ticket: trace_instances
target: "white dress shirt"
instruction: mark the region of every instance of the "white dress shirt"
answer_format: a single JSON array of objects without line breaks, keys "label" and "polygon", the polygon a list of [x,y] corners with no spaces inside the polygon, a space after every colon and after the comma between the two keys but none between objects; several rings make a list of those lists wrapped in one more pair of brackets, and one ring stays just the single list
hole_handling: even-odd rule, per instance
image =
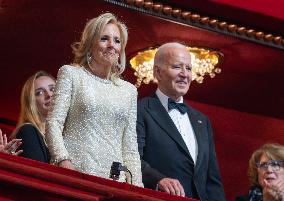
[{"label": "white dress shirt", "polygon": [[[187,113],[183,114],[179,112],[180,111],[176,109],[168,110],[168,101],[169,97],[164,94],[158,89],[157,88],[156,94],[164,107],[173,121],[175,125],[182,137],[185,143],[194,162],[195,164],[196,162],[198,151],[198,147],[196,138],[190,121]],[[183,97],[181,97],[181,99],[176,103],[183,103]]]}]

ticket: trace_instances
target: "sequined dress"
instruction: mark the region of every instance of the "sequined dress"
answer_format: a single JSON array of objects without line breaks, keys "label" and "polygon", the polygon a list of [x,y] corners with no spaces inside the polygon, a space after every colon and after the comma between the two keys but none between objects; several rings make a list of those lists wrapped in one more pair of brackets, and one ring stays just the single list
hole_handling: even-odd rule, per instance
[{"label": "sequined dress", "polygon": [[[76,169],[83,172],[105,178],[109,178],[110,170],[113,161],[120,162],[128,167],[133,176],[133,184],[143,186],[142,182],[140,157],[138,151],[136,129],[137,103],[137,90],[132,84],[120,79],[115,84],[111,81],[102,79],[94,75],[83,67],[77,67],[66,65],[59,69],[55,91],[51,110],[48,115],[46,125],[46,138],[52,161],[57,162],[65,159],[70,158]],[[122,172],[120,181],[125,181],[125,176]]]}]

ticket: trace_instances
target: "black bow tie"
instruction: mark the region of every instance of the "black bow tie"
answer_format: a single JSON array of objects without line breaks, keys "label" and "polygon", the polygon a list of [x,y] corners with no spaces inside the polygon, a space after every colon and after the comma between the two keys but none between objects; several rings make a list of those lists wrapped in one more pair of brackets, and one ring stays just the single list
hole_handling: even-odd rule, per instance
[{"label": "black bow tie", "polygon": [[178,109],[180,113],[185,114],[187,111],[187,106],[183,103],[177,103],[173,100],[170,98],[168,100],[168,109],[170,110],[174,109]]}]

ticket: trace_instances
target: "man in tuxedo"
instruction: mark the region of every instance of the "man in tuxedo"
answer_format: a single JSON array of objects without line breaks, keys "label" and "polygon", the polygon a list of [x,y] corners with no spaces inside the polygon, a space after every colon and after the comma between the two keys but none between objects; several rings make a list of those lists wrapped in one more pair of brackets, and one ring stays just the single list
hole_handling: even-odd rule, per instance
[{"label": "man in tuxedo", "polygon": [[183,97],[189,89],[192,77],[191,71],[192,67],[190,54],[184,45],[177,43],[166,43],[159,48],[154,59],[154,75],[158,82],[158,88],[153,96],[144,98],[138,102],[138,107],[137,128],[139,151],[141,156],[143,181],[145,187],[164,191],[173,195],[183,196],[200,199],[203,201],[226,201],[218,167],[211,127],[209,120],[206,116],[189,106],[183,103]]}]

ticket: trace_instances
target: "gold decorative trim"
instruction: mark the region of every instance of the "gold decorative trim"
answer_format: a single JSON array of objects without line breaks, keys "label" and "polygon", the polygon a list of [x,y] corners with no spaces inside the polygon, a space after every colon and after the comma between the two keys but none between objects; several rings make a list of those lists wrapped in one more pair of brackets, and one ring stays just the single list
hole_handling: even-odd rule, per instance
[{"label": "gold decorative trim", "polygon": [[267,33],[260,31],[255,30],[251,28],[234,24],[216,19],[213,19],[207,16],[202,16],[197,13],[193,13],[190,11],[179,8],[173,8],[172,6],[155,1],[151,0],[104,0],[108,2],[138,11],[146,13],[168,19],[205,29],[229,35],[232,35],[244,39],[273,47],[284,49],[284,39],[282,36],[278,36],[271,33]]}]

